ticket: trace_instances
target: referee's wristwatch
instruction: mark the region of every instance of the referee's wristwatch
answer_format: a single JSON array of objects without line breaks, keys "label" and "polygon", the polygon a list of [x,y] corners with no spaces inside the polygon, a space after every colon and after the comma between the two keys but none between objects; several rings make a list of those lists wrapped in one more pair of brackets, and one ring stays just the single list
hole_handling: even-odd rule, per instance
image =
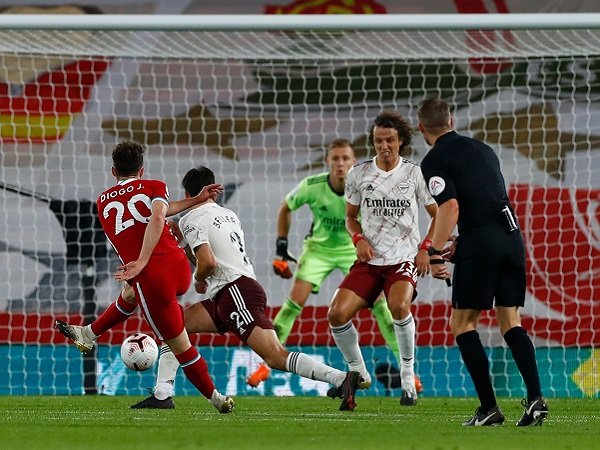
[{"label": "referee's wristwatch", "polygon": [[434,256],[438,255],[438,256],[442,254],[441,250],[436,249],[432,246],[430,246],[427,251],[429,256]]}]

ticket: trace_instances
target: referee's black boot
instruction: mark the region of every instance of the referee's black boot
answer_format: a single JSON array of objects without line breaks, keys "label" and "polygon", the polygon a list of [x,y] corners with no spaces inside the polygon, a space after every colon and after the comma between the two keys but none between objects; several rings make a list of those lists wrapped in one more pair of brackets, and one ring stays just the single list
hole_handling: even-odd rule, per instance
[{"label": "referee's black boot", "polygon": [[547,416],[549,411],[546,402],[544,398],[540,396],[535,398],[531,402],[527,402],[524,398],[521,403],[525,408],[523,415],[516,425],[519,426],[541,426],[544,420]]}]

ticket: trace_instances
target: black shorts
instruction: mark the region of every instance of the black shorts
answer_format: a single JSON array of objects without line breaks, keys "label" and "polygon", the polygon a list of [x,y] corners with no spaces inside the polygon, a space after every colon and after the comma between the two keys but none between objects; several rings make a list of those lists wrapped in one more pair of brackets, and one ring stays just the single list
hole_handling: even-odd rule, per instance
[{"label": "black shorts", "polygon": [[267,300],[265,292],[261,285],[254,279],[243,276],[224,286],[216,295],[214,299],[202,301],[203,305],[212,319],[220,334],[230,331],[244,342],[246,342],[254,327],[258,326],[264,329],[274,329],[272,322],[266,317],[265,310]]},{"label": "black shorts", "polygon": [[525,250],[523,240],[519,230],[509,232],[499,224],[491,223],[470,230],[459,236],[455,253],[451,261],[455,263],[453,273],[452,308],[459,309],[489,310],[496,306],[512,307],[516,306],[521,307],[525,305],[526,281]]}]

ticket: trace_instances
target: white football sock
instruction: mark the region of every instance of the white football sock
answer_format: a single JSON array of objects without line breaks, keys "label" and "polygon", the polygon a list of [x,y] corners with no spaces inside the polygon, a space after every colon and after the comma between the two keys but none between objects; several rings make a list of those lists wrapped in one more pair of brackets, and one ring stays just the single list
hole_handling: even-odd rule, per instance
[{"label": "white football sock", "polygon": [[217,389],[214,389],[210,399],[207,399],[215,408],[220,409],[227,397],[219,392],[218,391]]},{"label": "white football sock", "polygon": [[160,349],[160,355],[158,364],[157,381],[154,391],[154,396],[159,400],[163,400],[174,395],[174,382],[177,371],[179,367],[179,362],[167,344],[163,343]]},{"label": "white football sock", "polygon": [[89,325],[84,326],[82,330],[82,334],[84,334],[84,338],[85,337],[91,341],[95,342],[99,336],[95,335],[93,332],[91,328],[91,324],[87,324]]},{"label": "white football sock", "polygon": [[414,366],[415,344],[415,322],[411,313],[401,320],[394,320],[394,330],[397,338],[401,360],[400,362],[400,370],[402,389],[411,393],[416,392],[414,380]]},{"label": "white football sock", "polygon": [[359,345],[359,340],[358,333],[352,321],[338,327],[330,326],[333,338],[348,365],[350,370],[359,372],[364,380],[370,383],[371,377],[367,370]]},{"label": "white football sock", "polygon": [[345,379],[346,373],[326,365],[303,353],[297,352],[290,352],[286,360],[286,370],[307,378],[326,382],[335,386],[340,386]]}]

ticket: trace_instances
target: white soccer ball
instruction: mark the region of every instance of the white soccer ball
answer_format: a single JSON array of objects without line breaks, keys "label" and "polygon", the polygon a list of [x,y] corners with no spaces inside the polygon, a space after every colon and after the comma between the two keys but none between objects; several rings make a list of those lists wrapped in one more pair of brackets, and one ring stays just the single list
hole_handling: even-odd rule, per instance
[{"label": "white soccer ball", "polygon": [[130,369],[137,371],[144,371],[152,367],[155,363],[157,361],[159,352],[158,347],[154,339],[147,335],[142,333],[135,333],[124,340],[121,347],[121,357],[125,365]]}]

